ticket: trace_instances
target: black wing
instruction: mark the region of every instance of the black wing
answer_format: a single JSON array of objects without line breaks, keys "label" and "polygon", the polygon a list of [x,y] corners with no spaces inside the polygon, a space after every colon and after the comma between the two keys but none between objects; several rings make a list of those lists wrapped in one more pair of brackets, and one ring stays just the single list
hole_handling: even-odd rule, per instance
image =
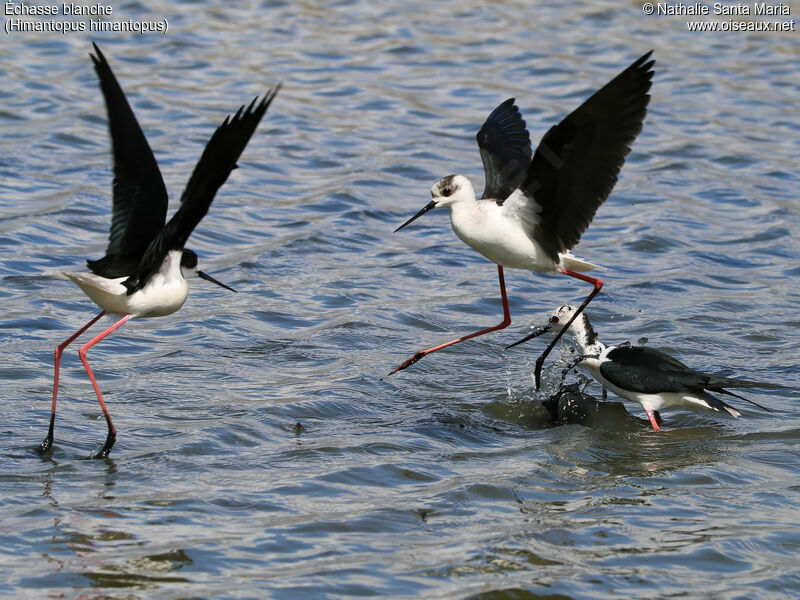
[{"label": "black wing", "polygon": [[485,173],[485,188],[482,198],[491,198],[503,202],[524,180],[532,156],[530,137],[514,98],[510,98],[497,107],[489,116],[477,134],[477,139]]},{"label": "black wing", "polygon": [[616,182],[618,174],[634,140],[641,130],[648,103],[654,61],[648,61],[652,51],[644,55],[607,84],[545,134],[533,156],[523,187],[527,195],[533,197],[542,210],[532,233],[550,258],[557,262],[558,254],[574,247],[591,221],[597,209],[607,198]]},{"label": "black wing", "polygon": [[611,383],[623,389],[644,393],[681,392],[698,388],[702,382],[695,371],[671,356],[653,348],[641,346],[618,346],[608,353],[607,360],[600,365],[600,374]]},{"label": "black wing", "polygon": [[168,203],[167,191],[155,158],[127,100],[108,63],[97,45],[93,44],[96,56],[90,54],[106,102],[114,162],[113,197],[113,206],[109,240],[105,255],[102,259],[86,261],[92,272],[103,277],[112,278],[127,276],[134,272],[148,246],[164,225]]},{"label": "black wing", "polygon": [[779,388],[783,386],[752,381],[748,381],[705,374],[692,369],[674,358],[658,350],[642,346],[617,346],[606,355],[609,360],[600,365],[600,374],[611,383],[621,388],[641,393],[684,392],[693,392],[698,393],[704,390],[725,393],[724,388]]},{"label": "black wing", "polygon": [[181,207],[152,241],[139,264],[136,273],[123,282],[130,294],[142,288],[151,276],[158,271],[167,253],[174,249],[182,249],[191,233],[206,214],[218,190],[226,181],[256,128],[281,86],[278,85],[264,96],[260,103],[256,97],[246,109],[243,105],[233,117],[227,117],[210,139],[188,182],[181,199]]}]

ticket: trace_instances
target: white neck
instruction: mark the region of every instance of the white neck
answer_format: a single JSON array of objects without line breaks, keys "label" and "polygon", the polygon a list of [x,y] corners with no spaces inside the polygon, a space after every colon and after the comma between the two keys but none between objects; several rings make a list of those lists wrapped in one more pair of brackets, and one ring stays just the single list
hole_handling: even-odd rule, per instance
[{"label": "white neck", "polygon": [[184,279],[181,267],[182,254],[182,250],[170,250],[165,257],[157,274],[153,279],[160,278],[159,286],[175,281],[179,281]]},{"label": "white neck", "polygon": [[607,348],[601,341],[584,314],[580,314],[570,327],[568,334],[574,342],[582,355],[599,355]]}]

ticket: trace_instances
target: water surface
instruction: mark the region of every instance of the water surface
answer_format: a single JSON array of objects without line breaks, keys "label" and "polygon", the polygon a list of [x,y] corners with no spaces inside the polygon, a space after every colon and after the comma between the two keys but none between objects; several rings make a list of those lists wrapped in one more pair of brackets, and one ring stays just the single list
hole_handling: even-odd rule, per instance
[{"label": "water surface", "polygon": [[[419,349],[495,323],[502,318],[495,267],[454,238],[446,211],[435,211],[395,236],[392,230],[425,204],[437,178],[458,171],[483,186],[474,134],[494,106],[515,95],[534,139],[615,74],[652,47],[657,62],[649,116],[613,193],[575,251],[602,266],[607,286],[590,307],[594,325],[609,343],[643,338],[701,370],[798,386],[798,156],[800,152],[798,34],[690,34],[681,18],[643,16],[640,4],[581,1],[545,7],[519,2],[353,2],[127,3],[113,8],[120,19],[168,18],[168,35],[13,34],[0,47],[0,252],[4,452],[0,456],[0,595],[11,598],[293,598],[369,596],[447,598],[785,598],[800,588],[799,407],[795,390],[755,391],[749,397],[775,411],[767,414],[743,405],[744,418],[666,410],[667,428],[657,435],[642,426],[593,429],[575,425],[543,429],[531,372],[541,344],[502,350],[555,306],[584,298],[588,286],[566,277],[507,272],[513,326],[431,356],[392,378],[386,373]],[[120,435],[109,460],[86,460],[105,440],[105,424],[74,347],[65,355],[54,452],[43,460],[32,451],[45,436],[50,403],[53,348],[95,314],[94,306],[58,271],[78,269],[104,251],[110,215],[110,158],[104,106],[88,56],[93,39],[102,45],[158,157],[174,206],[207,138],[227,114],[282,80],[283,89],[191,242],[205,270],[239,290],[236,295],[193,280],[189,300],[175,316],[131,322],[89,354]]]}]

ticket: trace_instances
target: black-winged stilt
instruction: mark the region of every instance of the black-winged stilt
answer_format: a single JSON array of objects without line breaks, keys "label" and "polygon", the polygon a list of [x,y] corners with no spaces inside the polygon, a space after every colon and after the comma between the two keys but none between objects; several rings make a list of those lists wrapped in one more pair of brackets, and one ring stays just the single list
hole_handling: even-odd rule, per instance
[{"label": "black-winged stilt", "polygon": [[546,325],[508,347],[512,347],[548,332],[560,335],[565,333],[576,343],[578,355],[575,363],[587,372],[604,387],[622,398],[638,402],[643,406],[653,429],[658,430],[662,421],[659,411],[662,407],[700,407],[720,412],[724,410],[732,416],[740,416],[739,411],[708,392],[713,392],[738,398],[770,412],[767,408],[724,388],[782,388],[778,385],[704,374],[689,367],[665,353],[649,347],[628,345],[607,346],[601,342],[585,314],[578,314],[576,307],[564,305],[552,312]]},{"label": "black-winged stilt", "polygon": [[112,218],[106,255],[98,260],[87,260],[90,273],[66,273],[103,311],[55,349],[53,396],[48,434],[38,449],[43,454],[52,447],[58,385],[60,358],[64,349],[106,313],[121,315],[120,319],[80,348],[79,355],[93,386],[108,425],[108,434],[104,446],[95,457],[106,457],[115,442],[116,431],[85,355],[89,349],[132,318],[164,316],[180,309],[188,295],[187,277],[196,275],[230,290],[236,291],[197,270],[197,255],[184,247],[188,237],[206,214],[217,191],[227,179],[256,128],[279,89],[280,85],[269,91],[259,102],[256,97],[246,109],[243,105],[233,117],[226,118],[211,137],[184,190],[179,209],[165,225],[168,202],[167,191],[154,156],[126,98],[102,52],[93,44],[96,56],[91,55],[107,107],[114,165]]},{"label": "black-winged stilt", "polygon": [[[546,133],[533,155],[528,130],[512,97],[492,112],[478,133],[477,138],[485,173],[485,188],[482,198],[478,201],[470,180],[460,174],[444,177],[432,187],[432,201],[394,231],[399,231],[430,210],[442,206],[449,207],[453,230],[461,240],[497,265],[504,316],[500,324],[418,352],[393,370],[391,374],[406,368],[430,353],[446,347],[508,326],[511,322],[504,281],[503,267],[545,272],[560,272],[593,284],[594,288],[575,315],[580,313],[602,287],[602,280],[583,274],[597,267],[568,252],[577,244],[598,208],[609,195],[646,115],[654,61],[649,60],[652,51],[642,56]],[[542,363],[556,342],[556,338],[538,359],[535,373],[538,388]]]}]

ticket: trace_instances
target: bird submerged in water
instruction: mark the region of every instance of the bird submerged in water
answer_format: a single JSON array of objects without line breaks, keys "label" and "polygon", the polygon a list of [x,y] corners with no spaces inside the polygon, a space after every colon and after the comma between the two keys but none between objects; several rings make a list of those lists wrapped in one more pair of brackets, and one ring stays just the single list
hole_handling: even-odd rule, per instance
[{"label": "bird submerged in water", "polygon": [[108,434],[104,445],[95,458],[108,456],[116,438],[116,431],[86,357],[86,351],[134,317],[155,317],[168,315],[180,309],[188,295],[187,277],[198,276],[234,292],[230,287],[197,270],[197,253],[184,247],[191,233],[206,214],[219,188],[224,184],[279,89],[279,85],[224,120],[211,137],[185,188],[178,211],[165,224],[168,205],[167,191],[156,160],[127,100],[106,59],[97,45],[93,44],[95,55],[91,55],[107,108],[113,158],[113,206],[109,240],[105,256],[98,260],[88,260],[89,273],[64,273],[103,311],[56,348],[52,406],[48,434],[37,450],[43,454],[51,449],[53,441],[60,359],[63,350],[106,313],[121,315],[119,320],[80,348],[79,355],[93,386],[108,426]]},{"label": "bird submerged in water", "polygon": [[641,420],[631,415],[621,402],[609,402],[599,400],[583,392],[579,384],[573,383],[562,387],[553,395],[542,401],[542,406],[546,409],[552,420],[552,425],[580,425],[595,429],[601,429],[609,431],[630,430],[641,427]]},{"label": "bird submerged in water", "polygon": [[620,397],[641,403],[654,430],[659,430],[662,422],[659,410],[665,407],[705,408],[719,412],[724,411],[735,417],[740,416],[740,411],[708,392],[712,392],[738,398],[769,412],[767,408],[730,391],[725,388],[766,388],[779,389],[780,385],[737,379],[706,374],[692,369],[664,352],[649,347],[628,345],[607,346],[601,342],[585,313],[572,320],[577,308],[564,304],[549,315],[548,324],[508,347],[513,347],[545,333],[557,333],[562,330],[576,344],[578,353],[576,365],[586,371],[600,384]]}]

